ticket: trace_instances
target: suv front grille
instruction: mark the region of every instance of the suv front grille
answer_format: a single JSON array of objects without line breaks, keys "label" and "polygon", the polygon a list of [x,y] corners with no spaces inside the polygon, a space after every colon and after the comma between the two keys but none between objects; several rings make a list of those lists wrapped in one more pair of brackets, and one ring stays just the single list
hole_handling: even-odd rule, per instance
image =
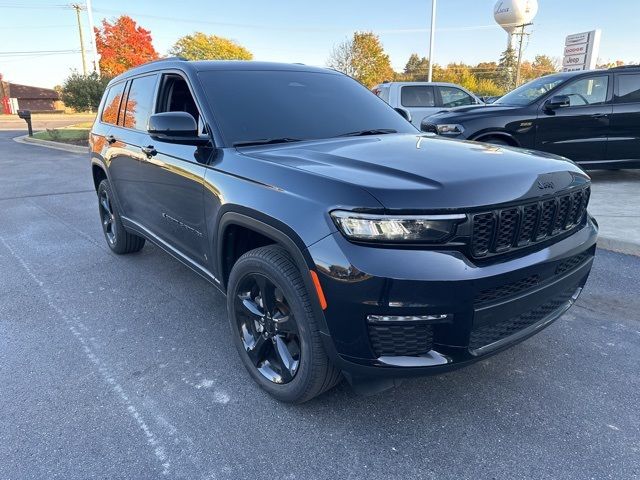
[{"label": "suv front grille", "polygon": [[378,357],[385,356],[415,356],[424,354],[430,351],[433,345],[433,331],[432,326],[424,324],[399,324],[381,325],[371,324],[369,327],[369,334],[372,346],[374,351]]},{"label": "suv front grille", "polygon": [[472,330],[470,338],[469,349],[472,353],[481,348],[516,334],[522,330],[543,320],[561,308],[572,296],[576,291],[577,286],[562,292],[546,302],[532,310],[511,318],[493,324],[481,326]]},{"label": "suv front grille", "polygon": [[536,286],[540,283],[540,275],[534,274],[514,282],[483,290],[476,295],[474,302],[477,305],[482,305],[513,296]]},{"label": "suv front grille", "polygon": [[590,193],[589,187],[584,187],[574,192],[561,194],[548,200],[527,203],[519,206],[472,214],[472,224],[471,253],[473,257],[478,258],[504,253],[519,248],[534,244],[565,233],[580,224],[586,212]]}]

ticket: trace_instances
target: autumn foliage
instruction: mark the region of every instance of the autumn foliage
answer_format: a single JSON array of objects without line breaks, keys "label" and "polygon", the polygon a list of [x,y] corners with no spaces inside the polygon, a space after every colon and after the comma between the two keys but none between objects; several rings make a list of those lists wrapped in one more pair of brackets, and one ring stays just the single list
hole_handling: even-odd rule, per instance
[{"label": "autumn foliage", "polygon": [[135,21],[124,14],[111,23],[105,19],[102,22],[102,28],[96,28],[96,47],[101,57],[99,63],[102,74],[111,77],[121,74],[131,68],[158,58],[158,54],[153,46],[150,31],[138,26]]},{"label": "autumn foliage", "polygon": [[208,35],[201,32],[195,32],[180,38],[171,49],[170,53],[190,60],[250,60],[254,57],[251,52],[242,46],[232,40],[213,35]]}]

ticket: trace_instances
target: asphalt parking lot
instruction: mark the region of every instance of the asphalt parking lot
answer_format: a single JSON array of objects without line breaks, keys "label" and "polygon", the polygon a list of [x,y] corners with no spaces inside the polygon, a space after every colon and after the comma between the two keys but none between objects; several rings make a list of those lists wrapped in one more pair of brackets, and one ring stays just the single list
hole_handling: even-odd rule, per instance
[{"label": "asphalt parking lot", "polygon": [[171,478],[200,479],[286,478],[299,479],[445,479],[449,478],[640,479],[640,258],[599,249],[592,275],[578,304],[558,322],[528,341],[469,368],[441,376],[408,381],[398,388],[373,397],[359,397],[345,384],[302,406],[281,405],[262,392],[246,374],[230,341],[224,299],[213,287],[150,244],[138,254],[119,257],[109,252],[102,235],[86,156],[13,142],[19,132],[0,132],[0,440],[0,479]]}]

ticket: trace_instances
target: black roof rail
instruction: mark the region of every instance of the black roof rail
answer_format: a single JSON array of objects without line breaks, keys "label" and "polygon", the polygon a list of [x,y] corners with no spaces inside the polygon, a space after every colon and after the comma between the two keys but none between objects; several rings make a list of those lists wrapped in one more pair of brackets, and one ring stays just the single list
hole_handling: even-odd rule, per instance
[{"label": "black roof rail", "polygon": [[161,62],[170,61],[188,61],[186,58],[178,56],[173,56],[171,57],[166,57],[160,58],[156,60],[153,60],[142,65],[147,65]]},{"label": "black roof rail", "polygon": [[612,67],[609,69],[613,70],[620,69],[637,68],[640,68],[640,64],[638,65],[624,65]]}]

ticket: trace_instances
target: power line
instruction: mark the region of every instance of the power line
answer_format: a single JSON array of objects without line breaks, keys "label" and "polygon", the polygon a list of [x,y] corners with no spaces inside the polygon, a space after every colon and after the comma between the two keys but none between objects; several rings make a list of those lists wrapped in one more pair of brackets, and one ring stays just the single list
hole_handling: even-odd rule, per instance
[{"label": "power line", "polygon": [[[106,14],[124,15],[174,22],[199,24],[240,28],[272,30],[294,31],[335,32],[345,32],[352,31],[355,29],[332,27],[298,26],[300,27],[278,26],[225,22],[221,22],[199,19],[174,17],[132,12],[123,12],[118,10],[98,8],[94,8],[94,11]],[[450,32],[469,31],[487,29],[501,29],[502,27],[496,24],[483,25],[456,27],[447,27],[434,29],[437,32]],[[427,28],[414,28],[412,29],[376,29],[374,33],[381,34],[399,34],[422,33],[429,33],[431,30]]]}]

